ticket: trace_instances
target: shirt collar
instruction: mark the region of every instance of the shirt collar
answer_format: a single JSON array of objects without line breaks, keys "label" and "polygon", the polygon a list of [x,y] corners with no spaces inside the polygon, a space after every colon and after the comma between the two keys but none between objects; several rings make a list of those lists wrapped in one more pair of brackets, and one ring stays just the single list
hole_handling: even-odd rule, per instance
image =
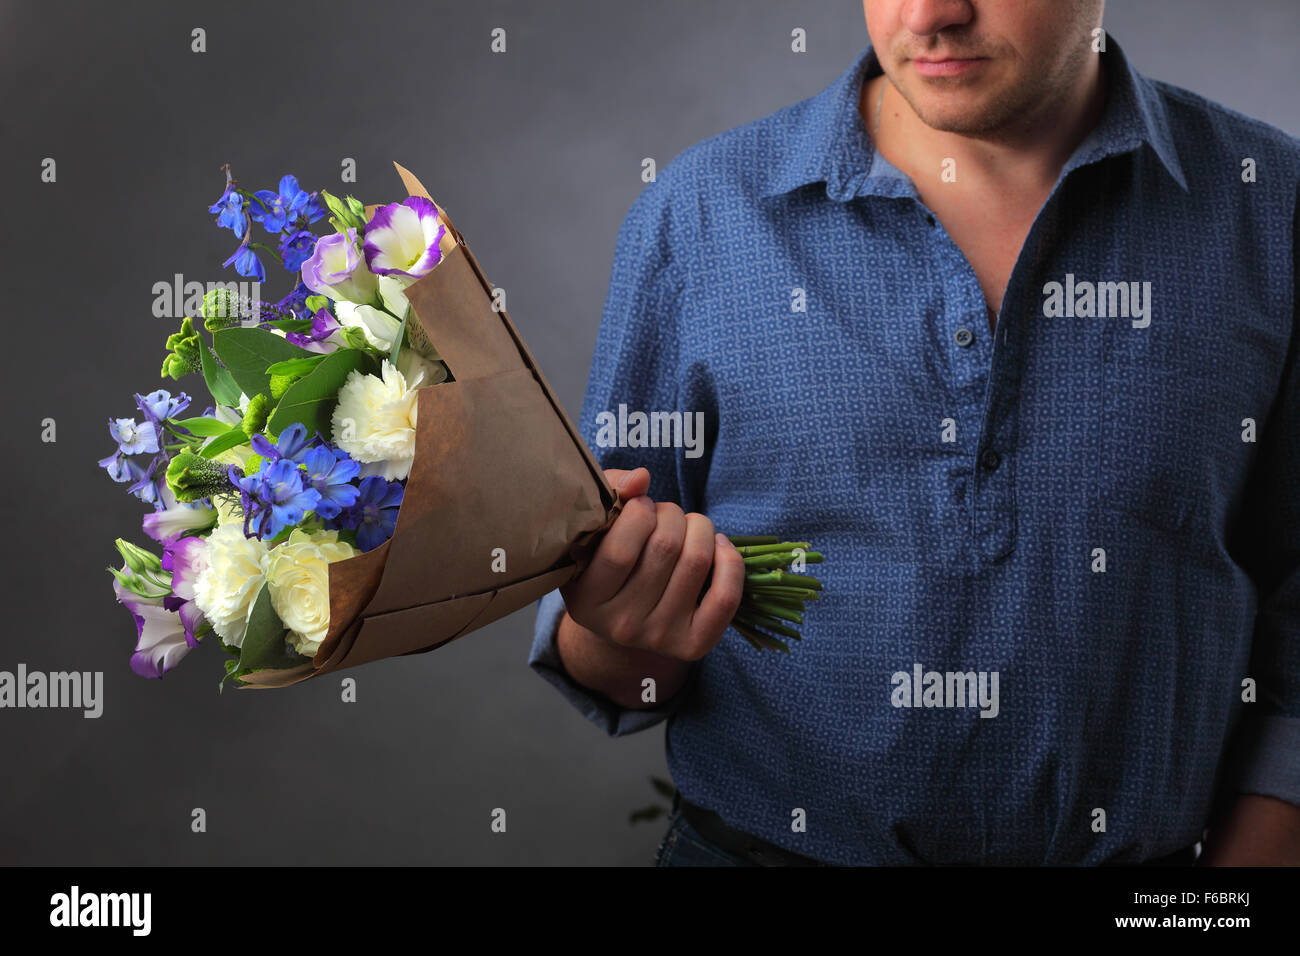
[{"label": "shirt collar", "polygon": [[[784,155],[772,166],[761,196],[776,196],[813,183],[825,183],[827,197],[842,202],[862,195],[917,196],[912,182],[875,151],[858,110],[861,84],[883,72],[873,49],[868,45],[834,83],[812,98],[796,113]],[[1186,191],[1187,183],[1175,148],[1163,99],[1153,85],[1135,69],[1113,38],[1107,35],[1107,49],[1102,55],[1107,87],[1107,101],[1101,120],[1075,151],[1062,172],[1062,178],[1071,171],[1104,158],[1150,147],[1174,180]]]}]

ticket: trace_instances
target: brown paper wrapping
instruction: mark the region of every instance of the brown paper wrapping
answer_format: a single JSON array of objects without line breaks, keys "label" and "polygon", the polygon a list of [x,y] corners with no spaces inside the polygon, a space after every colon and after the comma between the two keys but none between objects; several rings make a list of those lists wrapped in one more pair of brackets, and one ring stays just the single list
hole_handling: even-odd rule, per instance
[{"label": "brown paper wrapping", "polygon": [[[461,235],[438,206],[449,235],[440,264],[404,291],[424,332],[455,380],[419,389],[415,456],[393,537],[376,550],[330,565],[331,626],[314,659],[293,669],[262,670],[245,676],[241,686],[279,687],[387,657],[426,652],[495,621],[569,581],[576,569],[569,552],[609,528],[622,505],[546,380],[506,311],[492,309],[492,286]],[[409,195],[432,199],[411,172],[394,163]],[[504,549],[506,573],[491,570],[496,548]]]}]

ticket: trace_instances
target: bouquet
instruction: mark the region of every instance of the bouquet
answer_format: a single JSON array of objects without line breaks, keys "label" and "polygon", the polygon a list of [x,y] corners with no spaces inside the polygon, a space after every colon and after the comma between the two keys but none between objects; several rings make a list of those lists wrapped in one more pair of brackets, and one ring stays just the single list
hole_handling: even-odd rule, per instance
[{"label": "bouquet", "polygon": [[[138,626],[131,668],[143,677],[160,677],[202,642],[217,643],[226,657],[222,684],[274,688],[379,659],[431,650],[533,602],[568,581],[577,570],[570,554],[608,529],[622,505],[552,391],[461,235],[416,179],[397,165],[409,195],[403,202],[368,206],[353,198],[303,190],[291,175],[274,190],[243,190],[226,166],[226,188],[209,212],[241,242],[224,264],[252,282],[186,286],[185,316],[166,342],[163,378],[192,380],[209,396],[197,401],[185,390],[161,389],[135,397],[137,414],[108,423],[117,449],[98,464],[151,509],[142,530],[161,547],[156,551],[119,539],[113,589]],[[821,590],[815,579],[785,569],[822,559],[803,542],[735,537],[747,564],[746,597],[733,626],[755,646],[787,650],[776,635],[797,638],[803,603]],[[293,277],[289,293],[269,305],[261,296],[265,257],[275,257]],[[500,475],[533,475],[535,494],[526,500],[496,493]]]}]

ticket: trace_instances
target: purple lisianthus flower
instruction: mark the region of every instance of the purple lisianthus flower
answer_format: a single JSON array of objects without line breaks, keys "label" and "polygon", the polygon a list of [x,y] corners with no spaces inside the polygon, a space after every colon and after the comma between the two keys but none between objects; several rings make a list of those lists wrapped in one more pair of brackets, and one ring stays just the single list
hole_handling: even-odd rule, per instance
[{"label": "purple lisianthus flower", "polygon": [[138,675],[149,678],[160,678],[165,672],[174,668],[197,643],[191,643],[178,613],[163,607],[164,596],[144,597],[126,589],[119,582],[114,581],[114,589],[118,600],[131,614],[137,626],[137,643],[130,661],[131,668]]},{"label": "purple lisianthus flower", "polygon": [[160,489],[163,508],[143,516],[143,532],[156,541],[164,543],[188,531],[200,531],[210,527],[216,522],[216,512],[208,499],[190,503],[177,502],[164,481]]},{"label": "purple lisianthus flower", "polygon": [[301,266],[302,283],[311,291],[336,301],[341,300],[361,304],[376,302],[378,290],[377,278],[367,267],[364,258],[357,249],[356,228],[349,228],[345,234],[336,233],[322,237],[317,242],[311,255]]},{"label": "purple lisianthus flower", "polygon": [[[296,525],[302,521],[307,511],[315,509],[320,500],[320,493],[314,488],[304,486],[304,475],[294,462],[285,459],[264,464],[260,472],[241,478],[233,465],[229,473],[232,481],[240,488],[245,520],[244,528],[246,536],[256,535],[259,539],[273,537],[286,527]],[[256,519],[256,530],[250,530],[253,519]]]},{"label": "purple lisianthus flower", "polygon": [[264,282],[266,278],[265,268],[251,246],[246,243],[240,245],[235,251],[222,265],[228,267],[233,263],[238,274]]},{"label": "purple lisianthus flower", "polygon": [[355,530],[357,547],[364,551],[369,551],[380,546],[393,535],[404,492],[404,486],[398,481],[390,482],[378,476],[368,476],[360,482],[359,493],[354,504],[344,510],[328,524],[334,528]]},{"label": "purple lisianthus flower", "polygon": [[285,337],[290,343],[306,348],[322,343],[340,328],[340,323],[328,309],[322,308],[313,314],[311,328],[307,333],[288,332]]},{"label": "purple lisianthus flower", "polygon": [[237,191],[233,182],[228,181],[226,188],[221,197],[209,208],[209,212],[215,214],[219,213],[217,223],[219,227],[231,229],[237,238],[243,239],[247,224],[247,218],[243,208],[243,198]]},{"label": "purple lisianthus flower", "polygon": [[192,536],[170,538],[165,542],[161,562],[161,568],[172,573],[172,594],[163,598],[163,609],[176,612],[184,629],[187,643],[192,647],[199,645],[196,633],[205,620],[195,601],[195,585],[199,576],[207,566],[207,543],[204,538]]},{"label": "purple lisianthus flower", "polygon": [[358,498],[359,488],[351,482],[359,476],[360,464],[346,455],[339,457],[338,451],[322,445],[309,450],[303,460],[307,482],[320,494],[320,500],[314,509],[320,517],[328,519],[338,516],[342,510],[355,504]]},{"label": "purple lisianthus flower", "polygon": [[386,205],[378,209],[364,229],[364,254],[369,270],[377,275],[395,275],[416,278],[429,274],[441,259],[440,243],[446,230],[438,215],[437,207],[430,200],[413,195],[402,202]]},{"label": "purple lisianthus flower", "polygon": [[296,272],[310,256],[317,237],[312,232],[303,230],[291,233],[286,233],[281,240],[279,250],[284,267],[291,272]]},{"label": "purple lisianthus flower", "polygon": [[293,217],[310,202],[310,196],[300,188],[298,181],[294,175],[285,175],[280,181],[278,191],[260,190],[255,195],[257,201],[250,206],[250,215],[255,221],[260,222],[269,233],[277,233],[282,231]]}]

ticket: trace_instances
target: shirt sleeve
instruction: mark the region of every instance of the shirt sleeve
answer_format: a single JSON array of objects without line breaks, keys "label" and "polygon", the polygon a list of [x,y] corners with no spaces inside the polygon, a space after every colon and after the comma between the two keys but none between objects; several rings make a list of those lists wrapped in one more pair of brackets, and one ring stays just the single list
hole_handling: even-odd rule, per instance
[{"label": "shirt sleeve", "polygon": [[[651,477],[649,495],[656,501],[675,502],[685,510],[696,510],[698,474],[676,448],[635,446],[636,437],[621,425],[633,412],[671,411],[678,408],[678,307],[685,269],[675,250],[686,249],[669,209],[669,166],[638,196],[625,218],[618,236],[609,285],[578,428],[601,469],[647,467]],[[690,691],[694,676],[671,698],[653,709],[628,709],[577,683],[565,671],[556,646],[556,633],[565,608],[558,589],[540,599],[528,665],[550,683],[585,716],[611,736],[621,736],[649,728],[672,715]]]},{"label": "shirt sleeve", "polygon": [[[1248,704],[1229,751],[1228,786],[1235,792],[1272,796],[1300,806],[1300,367],[1297,356],[1300,331],[1300,296],[1293,294],[1293,331],[1283,379],[1277,399],[1260,432],[1260,452],[1248,496],[1248,523],[1251,535],[1252,573],[1260,592],[1250,663],[1250,675],[1256,680],[1257,700]],[[1300,244],[1295,237],[1300,226],[1300,197],[1293,230],[1293,289],[1300,270]]]}]

